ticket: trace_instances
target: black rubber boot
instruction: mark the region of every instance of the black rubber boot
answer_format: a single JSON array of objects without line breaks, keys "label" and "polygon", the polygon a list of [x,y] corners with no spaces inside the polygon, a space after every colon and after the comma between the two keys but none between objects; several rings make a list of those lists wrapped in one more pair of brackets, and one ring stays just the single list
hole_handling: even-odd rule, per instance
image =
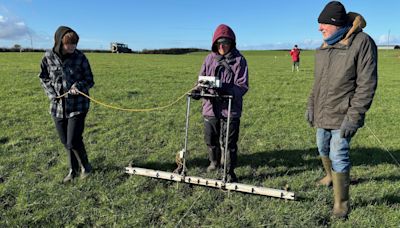
[{"label": "black rubber boot", "polygon": [[220,165],[220,161],[221,153],[220,149],[218,147],[214,147],[214,148],[209,147],[208,149],[209,157],[210,164],[209,165],[207,168],[207,172],[211,172],[219,169]]},{"label": "black rubber boot", "polygon": [[[227,182],[229,183],[233,183],[238,181],[238,179],[234,171],[235,167],[236,169],[237,160],[237,156],[236,149],[229,149],[227,153],[226,160],[227,178]],[[221,160],[224,160],[222,157]]]},{"label": "black rubber boot", "polygon": [[227,178],[227,183],[234,183],[238,182],[238,179],[236,175],[233,170],[229,172],[228,171]]}]

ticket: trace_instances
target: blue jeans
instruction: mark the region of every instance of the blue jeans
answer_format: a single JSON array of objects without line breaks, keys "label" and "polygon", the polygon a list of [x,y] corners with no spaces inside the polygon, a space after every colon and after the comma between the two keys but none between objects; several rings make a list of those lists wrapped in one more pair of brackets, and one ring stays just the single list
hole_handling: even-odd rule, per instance
[{"label": "blue jeans", "polygon": [[316,138],[317,140],[317,145],[320,156],[325,156],[329,157],[332,162],[332,167],[333,171],[342,173],[343,172],[349,172],[351,166],[350,162],[349,153],[351,137],[347,138],[340,138],[340,129],[334,130],[319,128],[317,128]]}]

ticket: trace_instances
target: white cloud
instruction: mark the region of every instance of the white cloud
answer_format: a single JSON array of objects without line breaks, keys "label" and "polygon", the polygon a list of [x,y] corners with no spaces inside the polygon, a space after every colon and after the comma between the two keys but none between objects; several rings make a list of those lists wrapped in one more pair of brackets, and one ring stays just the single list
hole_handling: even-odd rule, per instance
[{"label": "white cloud", "polygon": [[274,50],[291,49],[296,44],[302,49],[315,49],[321,45],[322,41],[323,40],[319,40],[307,39],[302,41],[288,42],[280,42],[264,44],[252,45],[248,45],[246,44],[242,45],[238,44],[238,49],[241,50]]},{"label": "white cloud", "polygon": [[378,46],[379,45],[388,45],[388,42],[391,45],[395,45],[400,44],[400,36],[398,35],[393,35],[386,34],[379,36],[379,37],[376,41]]},{"label": "white cloud", "polygon": [[319,47],[322,43],[323,42],[322,39],[307,39],[303,41],[302,41],[297,45],[300,47],[304,46],[303,47],[303,48],[312,49]]},{"label": "white cloud", "polygon": [[28,35],[32,34],[32,32],[30,29],[23,21],[16,19],[5,17],[2,15],[0,15],[0,39],[9,40],[17,40],[28,37]]},{"label": "white cloud", "polygon": [[16,22],[15,24],[18,26],[25,26],[25,23],[23,22]]},{"label": "white cloud", "polygon": [[52,44],[52,40],[50,36],[44,32],[36,31],[32,29],[21,19],[14,15],[6,8],[0,4],[0,41],[2,47],[9,47],[18,44],[22,45],[23,47],[44,48],[49,48]]}]

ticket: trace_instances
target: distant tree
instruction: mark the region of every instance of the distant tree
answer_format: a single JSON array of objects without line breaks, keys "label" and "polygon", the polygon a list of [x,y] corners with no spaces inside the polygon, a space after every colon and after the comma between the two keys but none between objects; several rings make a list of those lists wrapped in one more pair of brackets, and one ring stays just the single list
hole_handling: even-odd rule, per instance
[{"label": "distant tree", "polygon": [[209,50],[194,48],[171,48],[167,49],[156,49],[152,50],[144,49],[139,53],[146,54],[185,54],[193,52],[198,52],[207,51]]},{"label": "distant tree", "polygon": [[18,44],[14,44],[12,48],[11,47],[11,51],[17,52],[21,52],[23,50],[22,46]]},{"label": "distant tree", "polygon": [[12,47],[15,49],[21,49],[23,47],[21,45],[17,44],[16,44]]},{"label": "distant tree", "polygon": [[396,49],[400,49],[400,45],[397,45],[393,48]]}]

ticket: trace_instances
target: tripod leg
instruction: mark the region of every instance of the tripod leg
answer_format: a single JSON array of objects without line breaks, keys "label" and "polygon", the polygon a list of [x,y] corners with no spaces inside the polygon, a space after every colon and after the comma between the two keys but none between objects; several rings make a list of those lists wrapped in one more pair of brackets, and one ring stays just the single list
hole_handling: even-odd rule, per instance
[{"label": "tripod leg", "polygon": [[223,183],[226,183],[227,179],[227,158],[228,148],[230,124],[231,112],[231,106],[232,100],[231,96],[228,100],[228,113],[227,120],[226,133],[225,138],[224,155],[224,164],[223,179]]},{"label": "tripod leg", "polygon": [[186,116],[185,133],[184,149],[182,159],[182,168],[181,175],[184,176],[186,175],[186,156],[187,152],[188,136],[189,121],[190,111],[190,103],[191,99],[189,95],[187,97],[187,105]]}]

